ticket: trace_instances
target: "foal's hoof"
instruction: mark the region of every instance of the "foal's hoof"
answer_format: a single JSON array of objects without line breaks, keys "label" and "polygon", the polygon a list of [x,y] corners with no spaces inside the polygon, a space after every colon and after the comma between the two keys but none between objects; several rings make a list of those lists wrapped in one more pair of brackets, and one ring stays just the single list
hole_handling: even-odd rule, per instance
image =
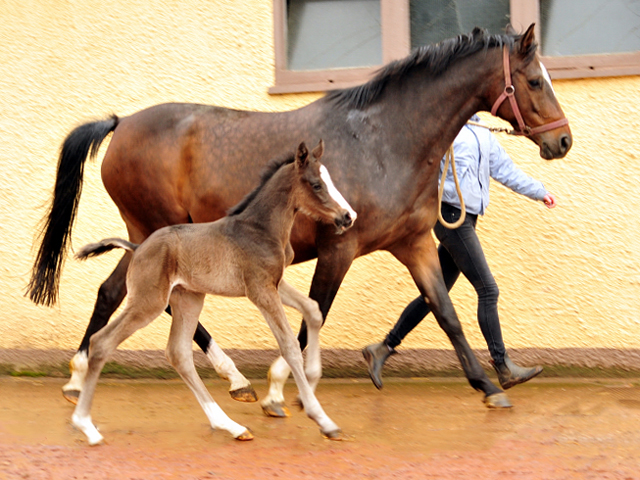
[{"label": "foal's hoof", "polygon": [[236,440],[241,441],[250,441],[254,439],[254,437],[252,433],[249,429],[246,429],[245,431],[235,438]]},{"label": "foal's hoof", "polygon": [[341,429],[339,429],[329,432],[325,432],[321,431],[322,436],[327,439],[334,441],[343,441],[347,439],[347,438],[343,433]]},{"label": "foal's hoof", "polygon": [[80,394],[79,390],[72,389],[70,390],[63,390],[62,393],[64,398],[71,403],[75,405],[77,405]]},{"label": "foal's hoof", "polygon": [[483,401],[488,408],[498,409],[509,408],[513,407],[508,397],[505,392],[501,392],[486,396]]},{"label": "foal's hoof", "polygon": [[264,414],[271,417],[282,418],[290,417],[291,413],[284,403],[274,403],[276,402],[265,405],[261,405],[263,410]]},{"label": "foal's hoof", "polygon": [[256,402],[258,398],[257,394],[251,385],[244,387],[235,390],[229,391],[231,398],[237,401],[249,403]]}]

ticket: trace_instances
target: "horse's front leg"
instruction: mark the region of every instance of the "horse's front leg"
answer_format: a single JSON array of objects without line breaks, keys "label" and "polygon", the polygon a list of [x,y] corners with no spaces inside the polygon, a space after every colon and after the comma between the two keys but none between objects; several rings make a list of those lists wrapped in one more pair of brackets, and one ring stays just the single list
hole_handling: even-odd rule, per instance
[{"label": "horse's front leg", "polygon": [[[319,241],[318,260],[311,285],[309,297],[317,302],[324,322],[339,288],[355,256],[356,245],[354,236],[352,242],[335,243]],[[268,373],[269,390],[267,395],[261,402],[264,413],[269,416],[278,417],[289,416],[289,412],[285,405],[284,392],[284,387],[291,371],[284,358],[280,357],[272,363]],[[301,349],[305,349],[307,345],[307,322],[303,320],[298,337]]]},{"label": "horse's front leg", "polygon": [[126,274],[131,257],[131,253],[127,252],[120,261],[114,270],[104,283],[100,286],[93,313],[82,340],[80,347],[69,363],[71,378],[62,388],[63,397],[75,405],[84,385],[88,367],[88,353],[91,336],[105,326],[126,295]]},{"label": "horse's front leg", "polygon": [[430,233],[418,239],[404,245],[398,245],[391,250],[392,254],[408,268],[420,292],[424,296],[440,326],[448,336],[458,357],[465,374],[471,386],[475,389],[485,393],[484,402],[489,408],[508,408],[512,406],[506,394],[499,388],[492,383],[482,368],[466,339],[461,325],[449,296],[442,276],[435,243]]},{"label": "horse's front leg", "polygon": [[282,355],[290,367],[300,395],[306,414],[318,424],[323,435],[328,438],[338,440],[342,439],[342,434],[340,429],[325,413],[317,399],[314,392],[306,378],[304,370],[302,352],[286,318],[283,306],[278,293],[274,288],[255,285],[248,288],[248,297],[259,309],[265,318],[277,341]]}]

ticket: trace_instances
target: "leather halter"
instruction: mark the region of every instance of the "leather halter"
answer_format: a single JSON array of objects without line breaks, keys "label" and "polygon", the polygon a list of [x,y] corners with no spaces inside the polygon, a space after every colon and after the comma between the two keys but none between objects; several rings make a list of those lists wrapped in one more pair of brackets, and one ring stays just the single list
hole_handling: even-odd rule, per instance
[{"label": "leather halter", "polygon": [[503,62],[505,81],[505,88],[493,105],[491,112],[492,116],[497,116],[497,111],[501,104],[508,98],[511,107],[518,124],[519,130],[515,130],[511,133],[518,135],[530,136],[566,125],[570,122],[566,117],[555,121],[532,128],[526,125],[523,119],[515,97],[515,87],[511,81],[510,65],[509,56],[509,52],[506,46],[503,46]]}]

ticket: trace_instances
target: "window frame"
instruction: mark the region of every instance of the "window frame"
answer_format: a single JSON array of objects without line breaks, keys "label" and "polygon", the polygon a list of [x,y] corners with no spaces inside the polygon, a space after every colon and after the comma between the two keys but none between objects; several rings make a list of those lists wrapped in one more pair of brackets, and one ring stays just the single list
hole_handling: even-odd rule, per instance
[{"label": "window frame", "polygon": [[[294,71],[287,69],[287,45],[286,0],[273,0],[275,67],[275,85],[269,88],[269,94],[309,92],[321,92],[334,89],[351,87],[366,82],[376,70],[393,60],[403,58],[410,53],[410,15],[409,0],[380,0],[381,16],[382,58],[384,64],[368,67],[328,69],[324,70]],[[551,77],[557,79],[636,75],[640,75],[640,51],[636,52],[556,57],[548,56],[541,57]],[[535,31],[536,37],[540,42],[540,0],[510,0],[510,13],[511,23],[516,31],[523,31],[532,23],[536,24]]]}]

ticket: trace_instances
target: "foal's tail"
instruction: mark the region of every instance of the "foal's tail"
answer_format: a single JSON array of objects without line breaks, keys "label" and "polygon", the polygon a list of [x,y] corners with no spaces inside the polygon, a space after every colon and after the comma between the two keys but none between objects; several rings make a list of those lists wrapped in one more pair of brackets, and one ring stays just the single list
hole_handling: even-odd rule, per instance
[{"label": "foal's tail", "polygon": [[120,238],[108,238],[96,243],[86,245],[79,250],[75,257],[80,260],[84,260],[88,258],[97,256],[117,248],[121,248],[132,252],[136,250],[139,245]]},{"label": "foal's tail", "polygon": [[32,271],[26,294],[34,303],[51,306],[56,303],[62,266],[69,246],[72,227],[76,217],[83,181],[84,166],[88,156],[95,158],[101,144],[108,134],[114,130],[118,124],[118,117],[114,115],[106,120],[88,123],[75,128],[67,137],[63,143],[59,159],[53,198],[47,214],[43,220],[43,227],[38,236],[41,243]]}]

